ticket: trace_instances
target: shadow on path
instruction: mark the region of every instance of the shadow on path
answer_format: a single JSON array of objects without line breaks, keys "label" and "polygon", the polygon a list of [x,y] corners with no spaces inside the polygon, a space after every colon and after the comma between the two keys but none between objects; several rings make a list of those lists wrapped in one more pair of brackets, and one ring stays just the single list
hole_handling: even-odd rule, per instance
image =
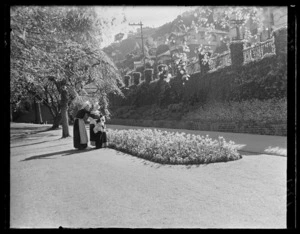
[{"label": "shadow on path", "polygon": [[[47,133],[51,131],[58,130],[60,129],[53,129],[50,127],[45,128],[45,126],[43,129],[39,129],[36,127],[31,127],[33,128],[28,127],[24,128],[11,127],[10,130],[10,135],[12,140],[14,140],[22,138],[27,138],[25,137],[40,133]],[[51,134],[51,135],[55,136],[52,134]]]},{"label": "shadow on path", "polygon": [[[110,148],[114,150],[115,150],[117,155],[122,155],[128,156],[128,155],[132,157],[131,161],[135,162],[139,162],[143,164],[144,166],[148,166],[155,169],[158,169],[162,167],[169,167],[167,168],[183,166],[187,169],[189,169],[202,166],[206,166],[213,163],[203,164],[180,164],[164,163],[156,162],[149,159],[137,156],[126,152],[122,152],[122,150],[118,150],[114,148]],[[218,163],[222,163],[220,162],[215,162]]]},{"label": "shadow on path", "polygon": [[81,150],[75,149],[61,151],[55,152],[44,154],[33,156],[30,157],[23,160],[20,161],[26,161],[38,159],[42,159],[53,156],[57,155],[66,156],[74,154],[79,154],[88,152],[94,150],[94,148],[90,148],[90,149]]},{"label": "shadow on path", "polygon": [[19,135],[15,135],[11,134],[10,139],[13,140],[34,140],[38,138],[44,137],[48,136],[47,137],[57,136],[57,134],[44,134],[40,132],[38,133],[40,134],[36,133],[32,133]]},{"label": "shadow on path", "polygon": [[44,126],[46,127],[40,126],[35,126],[31,127],[27,126],[23,127],[12,126],[11,129],[12,130],[31,130],[42,131],[46,131],[52,127]]},{"label": "shadow on path", "polygon": [[42,141],[40,142],[39,142],[28,144],[13,146],[11,146],[11,148],[15,148],[20,147],[32,145],[39,144],[47,142],[50,142],[48,141]]}]

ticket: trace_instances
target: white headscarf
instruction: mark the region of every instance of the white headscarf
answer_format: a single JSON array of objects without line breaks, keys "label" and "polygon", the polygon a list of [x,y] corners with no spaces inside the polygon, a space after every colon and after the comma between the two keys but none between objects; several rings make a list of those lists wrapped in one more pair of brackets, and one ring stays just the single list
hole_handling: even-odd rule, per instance
[{"label": "white headscarf", "polygon": [[100,106],[98,102],[94,102],[96,103],[93,103],[93,108],[91,112],[92,113],[98,115],[100,115],[100,111],[99,110]]},{"label": "white headscarf", "polygon": [[100,107],[99,103],[98,102],[94,102],[96,103],[93,103],[93,111],[95,111],[99,109]]},{"label": "white headscarf", "polygon": [[91,105],[89,101],[87,101],[83,103],[83,108],[86,108],[87,106],[91,107]]}]

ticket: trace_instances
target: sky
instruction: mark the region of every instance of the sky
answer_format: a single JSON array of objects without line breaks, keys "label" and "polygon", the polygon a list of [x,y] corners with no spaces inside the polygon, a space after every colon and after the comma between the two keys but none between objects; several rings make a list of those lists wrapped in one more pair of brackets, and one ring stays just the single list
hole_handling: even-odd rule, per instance
[{"label": "sky", "polygon": [[[190,10],[195,9],[195,7],[183,6],[104,6],[96,7],[96,11],[102,19],[104,19],[110,22],[115,18],[113,26],[111,26],[105,30],[103,41],[101,46],[102,48],[108,45],[114,41],[114,36],[121,32],[127,34],[130,30],[134,31],[140,26],[129,26],[129,23],[137,23],[142,22],[144,27],[158,27],[164,24],[172,21],[179,15],[185,12]],[[124,15],[127,20],[123,23]]]}]

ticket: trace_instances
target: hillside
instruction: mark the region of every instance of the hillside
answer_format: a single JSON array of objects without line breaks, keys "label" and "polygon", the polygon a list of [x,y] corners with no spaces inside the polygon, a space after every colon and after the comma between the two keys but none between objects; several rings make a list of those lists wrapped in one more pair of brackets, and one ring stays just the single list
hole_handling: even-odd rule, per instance
[{"label": "hillside", "polygon": [[[154,64],[150,66],[153,68],[156,75],[156,68],[159,63],[170,63],[170,59],[169,56],[177,52],[182,53],[184,50],[189,60],[193,60],[197,58],[197,51],[200,45],[204,45],[217,53],[221,53],[228,50],[227,46],[222,37],[227,34],[228,28],[223,28],[214,22],[214,15],[213,11],[200,12],[197,7],[195,10],[187,11],[182,14],[177,16],[173,21],[156,28],[144,27],[143,29],[144,45],[144,53],[145,57],[153,61],[154,57]],[[139,62],[143,59],[141,33],[139,28],[136,33],[128,35],[128,37],[118,42],[115,42],[103,49],[112,59],[120,70],[122,76],[129,74],[134,70],[141,72],[143,80],[143,69],[139,69],[135,67],[134,62]],[[213,23],[218,34],[213,33],[213,39],[209,39],[205,36],[208,25]],[[206,20],[205,25],[200,27],[201,23],[200,22],[204,17]],[[168,54],[164,57],[156,57],[166,52]],[[171,54],[166,51],[172,51]]]},{"label": "hillside", "polygon": [[[156,55],[156,50],[160,44],[163,44],[166,38],[173,32],[177,32],[182,30],[181,26],[184,25],[185,28],[189,28],[191,26],[193,19],[194,21],[198,18],[194,14],[196,10],[192,11],[189,11],[177,16],[172,22],[169,22],[161,26],[156,28],[152,28],[148,27],[143,28],[143,34],[146,39],[144,41],[144,45],[146,53],[146,56]],[[127,38],[119,42],[115,42],[108,46],[103,49],[116,63],[121,60],[125,60],[129,54],[135,55],[139,55],[141,52],[141,39],[136,37],[140,37],[140,29],[138,29],[137,33],[129,35]],[[213,19],[209,16],[207,23],[211,23]],[[221,28],[216,27],[217,30]]]}]

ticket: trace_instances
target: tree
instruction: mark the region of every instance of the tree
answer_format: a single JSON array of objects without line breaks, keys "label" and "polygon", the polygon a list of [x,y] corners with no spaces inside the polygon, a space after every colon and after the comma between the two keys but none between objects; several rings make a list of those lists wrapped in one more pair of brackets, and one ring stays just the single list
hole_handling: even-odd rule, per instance
[{"label": "tree", "polygon": [[[261,31],[263,27],[263,8],[255,7],[232,7],[222,6],[220,7],[209,6],[205,7],[199,7],[194,10],[188,17],[183,17],[179,16],[173,23],[172,27],[173,31],[181,33],[184,35],[188,35],[191,30],[195,30],[197,34],[199,29],[206,28],[205,39],[209,44],[212,39],[214,30],[218,30],[229,31],[229,29],[235,26],[234,22],[237,20],[241,22],[240,26],[245,30],[244,39],[249,40],[254,37],[256,37]],[[173,54],[173,60],[177,67],[177,74],[181,74],[183,80],[188,80],[188,75],[186,71],[186,66],[188,61],[185,57],[184,50],[183,53]],[[210,53],[205,52],[205,55],[198,54],[201,57],[206,57],[203,61],[202,71],[208,68],[208,62],[209,56],[206,56]],[[228,44],[230,41],[228,37],[223,37],[225,38],[221,38],[223,48],[218,48],[224,50],[228,50]],[[249,26],[251,25],[256,25],[258,29],[255,33],[251,33]],[[203,53],[201,45],[198,50],[198,51]]]},{"label": "tree", "polygon": [[86,84],[93,84],[96,88],[95,96],[100,98],[102,93],[113,92],[122,95],[122,91],[118,88],[117,81],[122,82],[121,78],[115,66],[105,53],[100,50],[101,34],[101,22],[98,18],[96,13],[91,7],[13,7],[11,10],[11,63],[12,83],[16,83],[17,80],[21,80],[24,85],[27,94],[31,95],[48,107],[54,119],[53,129],[57,128],[61,121],[63,126],[62,136],[65,137],[69,136],[68,123],[68,109],[71,103],[76,97],[80,99],[81,94],[87,94],[83,91]]},{"label": "tree", "polygon": [[[216,30],[214,29],[229,31],[230,28],[235,27],[234,21],[238,19],[241,23],[239,27],[244,28],[245,34],[245,39],[248,40],[253,37],[257,37],[263,29],[264,9],[263,7],[238,7],[222,6],[218,7],[210,6],[205,7],[198,7],[194,12],[194,18],[191,24],[186,27],[187,32],[191,27],[197,31],[199,27],[203,27],[207,29],[206,40],[210,41],[212,37],[212,30]],[[254,33],[250,33],[249,25],[256,25],[258,30]]]}]

